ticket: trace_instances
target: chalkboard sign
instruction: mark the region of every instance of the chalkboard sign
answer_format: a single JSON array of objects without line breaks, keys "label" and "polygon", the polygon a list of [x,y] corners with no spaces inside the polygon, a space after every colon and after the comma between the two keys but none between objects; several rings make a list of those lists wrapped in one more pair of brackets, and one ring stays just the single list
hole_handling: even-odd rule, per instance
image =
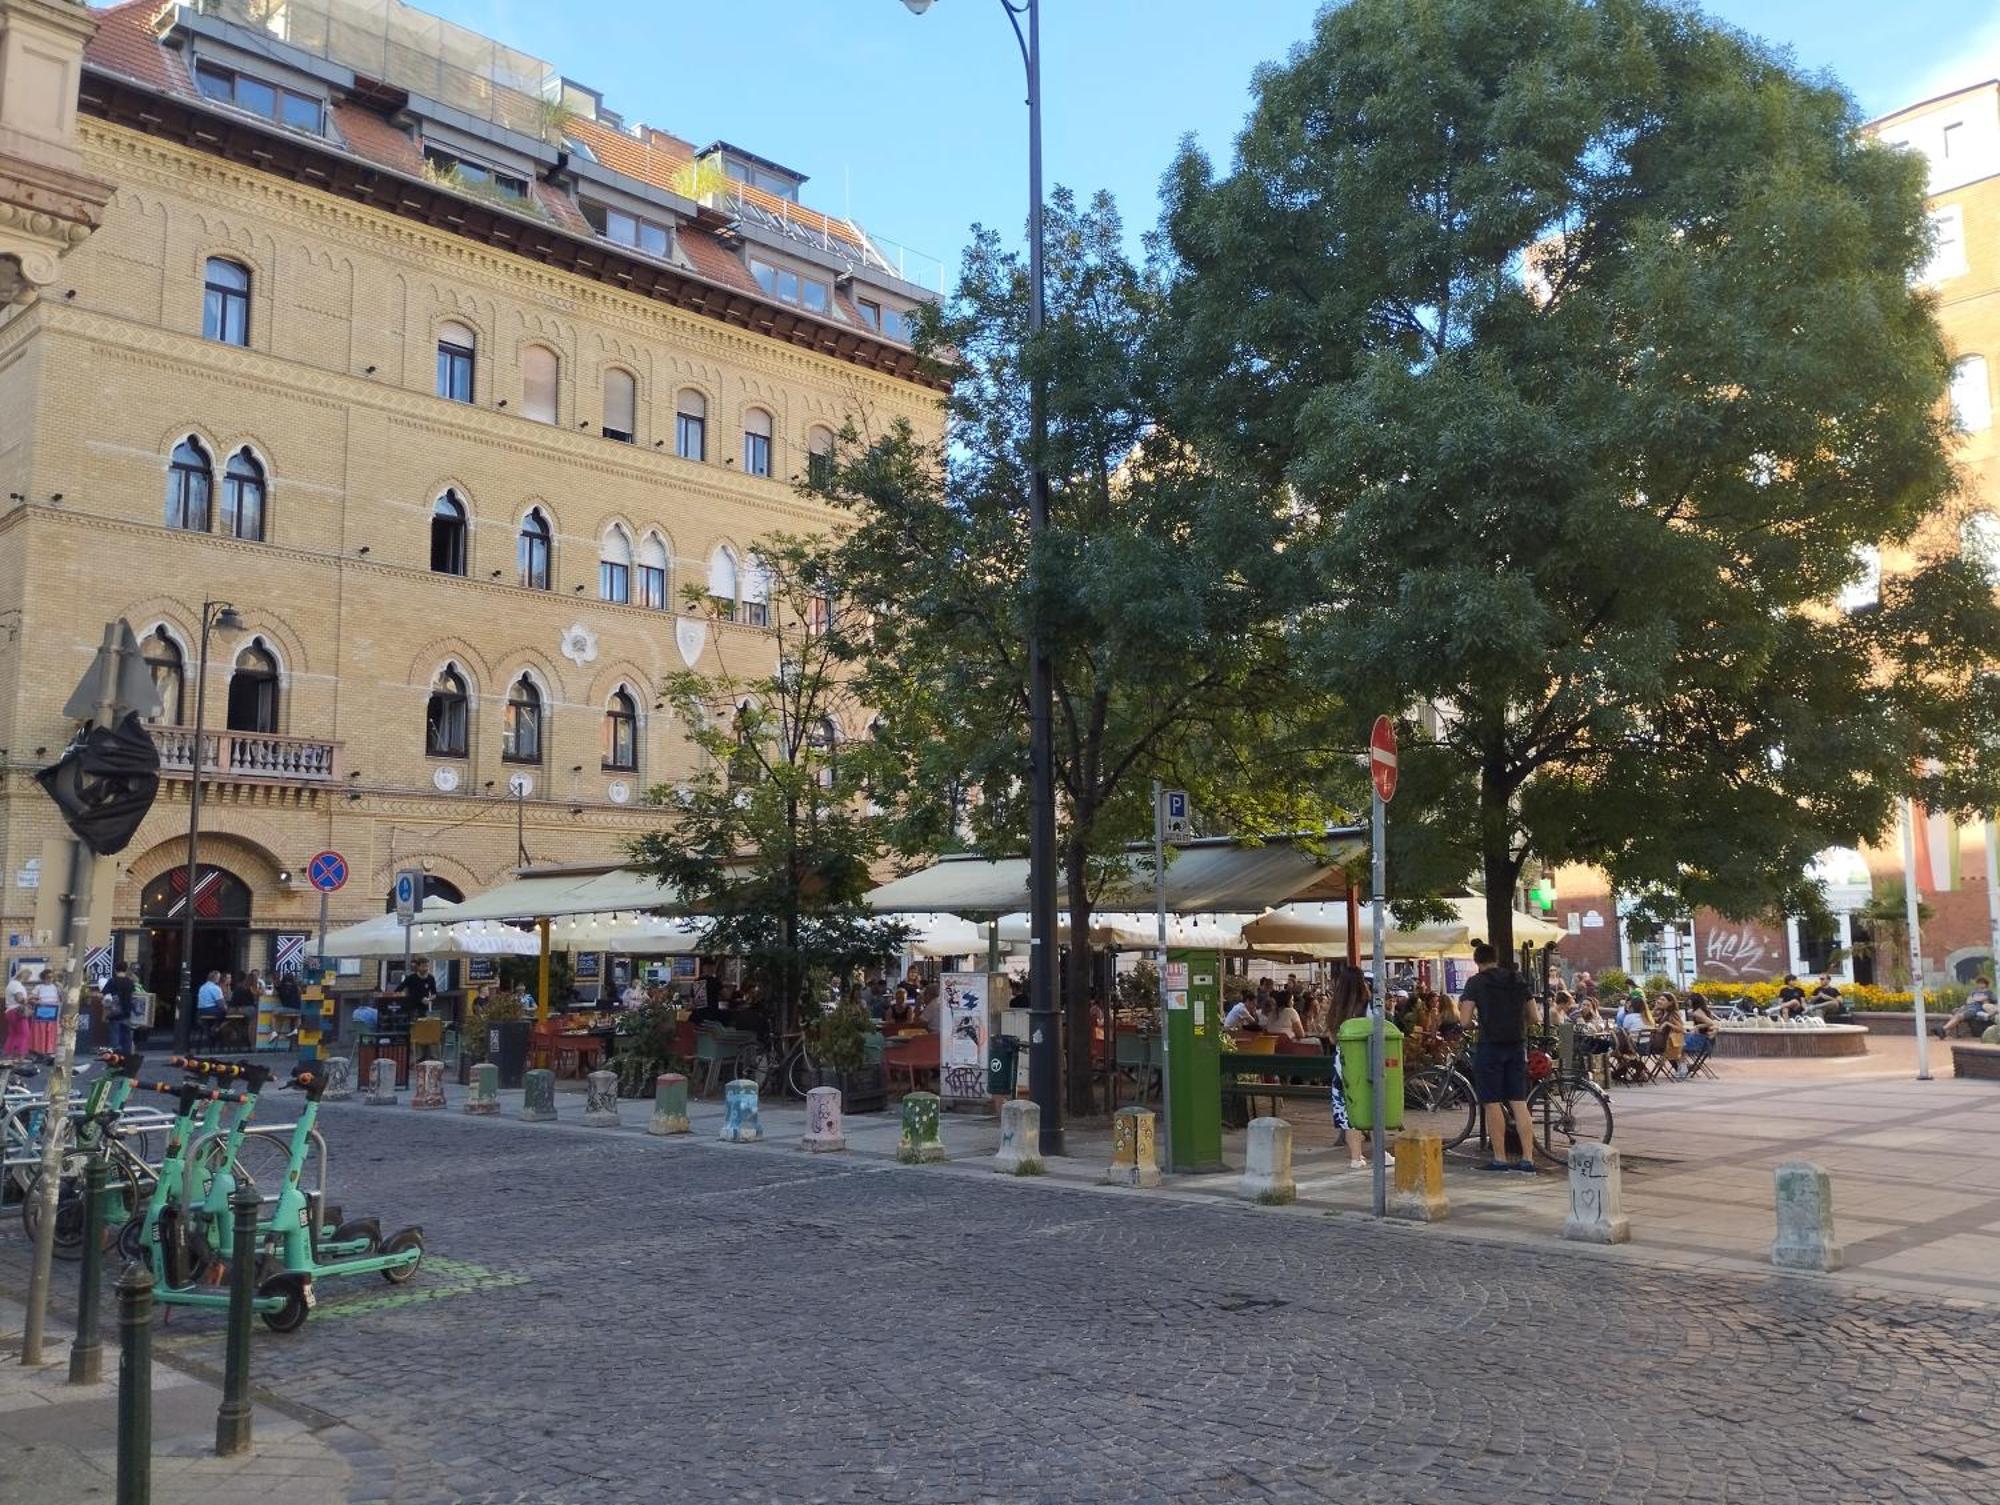
[{"label": "chalkboard sign", "polygon": [[574,975],[577,981],[593,981],[599,978],[602,956],[598,953],[583,953],[577,957]]},{"label": "chalkboard sign", "polygon": [[466,964],[468,980],[474,983],[492,982],[497,976],[497,968],[494,958],[482,956],[476,956],[468,959]]}]

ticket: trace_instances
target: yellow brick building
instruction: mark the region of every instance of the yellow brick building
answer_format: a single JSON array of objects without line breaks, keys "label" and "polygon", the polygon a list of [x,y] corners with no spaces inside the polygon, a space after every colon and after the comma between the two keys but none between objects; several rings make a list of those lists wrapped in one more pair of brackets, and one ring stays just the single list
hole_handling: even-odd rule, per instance
[{"label": "yellow brick building", "polygon": [[[53,760],[73,728],[61,708],[111,617],[129,618],[164,688],[162,797],[120,861],[115,944],[149,982],[174,989],[203,603],[230,603],[244,625],[213,636],[205,697],[214,775],[204,783],[196,965],[266,966],[318,917],[304,865],[322,847],[345,853],[353,878],[332,904],[336,924],[382,911],[395,868],[422,865],[445,896],[488,888],[521,862],[608,860],[657,818],[640,800],[693,755],[655,696],[664,673],[764,651],[755,540],[830,525],[793,484],[843,423],[941,422],[907,342],[908,315],[923,295],[859,229],[801,207],[796,174],[723,142],[707,148],[625,120],[548,66],[402,5],[207,3],[198,9],[141,2],[100,12],[81,67],[74,141],[84,175],[109,187],[99,224],[27,299],[0,309],[0,909],[10,960],[31,952],[43,843],[62,828],[31,772]],[[732,601],[739,622],[705,629],[681,603],[690,584]]]}]

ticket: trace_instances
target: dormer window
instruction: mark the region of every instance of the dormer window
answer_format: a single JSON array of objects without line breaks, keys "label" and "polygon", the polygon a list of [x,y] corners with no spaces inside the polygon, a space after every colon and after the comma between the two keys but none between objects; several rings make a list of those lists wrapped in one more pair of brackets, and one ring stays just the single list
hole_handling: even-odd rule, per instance
[{"label": "dormer window", "polygon": [[715,142],[698,154],[698,160],[719,161],[726,176],[735,181],[782,199],[797,202],[804,175],[723,142]]},{"label": "dormer window", "polygon": [[581,204],[583,214],[597,235],[610,241],[636,249],[646,254],[664,259],[671,255],[672,231],[667,225],[637,216],[609,206],[585,200]]},{"label": "dormer window", "polygon": [[434,146],[426,145],[423,154],[428,171],[442,182],[476,192],[488,192],[512,199],[525,199],[529,190],[526,179]]},{"label": "dormer window", "polygon": [[764,294],[779,301],[803,307],[812,312],[824,315],[830,307],[830,289],[826,283],[781,266],[777,266],[751,256],[747,261],[752,274]]},{"label": "dormer window", "polygon": [[195,64],[194,74],[197,85],[204,95],[295,129],[322,135],[324,128],[322,100],[201,59]]}]

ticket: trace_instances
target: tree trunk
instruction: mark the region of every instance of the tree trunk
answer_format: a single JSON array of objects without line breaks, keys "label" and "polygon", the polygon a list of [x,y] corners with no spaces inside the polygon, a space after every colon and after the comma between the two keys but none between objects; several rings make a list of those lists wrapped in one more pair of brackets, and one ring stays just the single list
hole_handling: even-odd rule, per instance
[{"label": "tree trunk", "polygon": [[1510,807],[1510,795],[1497,758],[1489,757],[1482,770],[1480,796],[1480,836],[1488,933],[1482,938],[1494,946],[1502,962],[1513,959],[1513,898],[1520,865],[1513,852],[1513,834]]},{"label": "tree trunk", "polygon": [[1067,851],[1064,862],[1070,943],[1062,976],[1063,985],[1060,1009],[1064,1019],[1065,1063],[1067,1110],[1070,1115],[1089,1115],[1094,1109],[1092,1098],[1092,1042],[1089,1012],[1091,961],[1089,934],[1091,904],[1087,889],[1086,853],[1079,844]]}]

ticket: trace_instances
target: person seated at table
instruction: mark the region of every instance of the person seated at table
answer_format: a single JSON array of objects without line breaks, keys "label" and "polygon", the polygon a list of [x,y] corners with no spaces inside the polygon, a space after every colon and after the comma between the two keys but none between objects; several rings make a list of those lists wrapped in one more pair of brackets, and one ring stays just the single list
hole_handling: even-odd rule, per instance
[{"label": "person seated at table", "polygon": [[1407,1037],[1413,1033],[1422,1007],[1421,989],[1415,994],[1406,991],[1394,990],[1389,993],[1390,1018],[1400,1032]]},{"label": "person seated at table", "polygon": [[1295,1006],[1298,1010],[1301,1021],[1301,1037],[1310,1037],[1323,1034],[1320,1023],[1325,1005],[1317,988],[1305,990],[1302,994],[1294,994]]},{"label": "person seated at table", "polygon": [[1678,999],[1672,992],[1663,991],[1656,996],[1654,1014],[1655,1020],[1653,1036],[1657,1052],[1668,1061],[1676,1078],[1684,1077],[1686,1069],[1684,1059],[1686,1032],[1686,1022],[1681,1012]]},{"label": "person seated at table", "polygon": [[1259,1013],[1259,1024],[1265,1032],[1284,1039],[1297,1040],[1303,1037],[1304,1031],[1301,1017],[1292,1003],[1288,992],[1280,991],[1273,995],[1269,1009]]},{"label": "person seated at table", "polygon": [[219,1025],[227,1010],[226,995],[223,985],[223,974],[217,970],[211,970],[198,990],[195,1011],[196,1020],[214,1026]]},{"label": "person seated at table", "polygon": [[1226,1013],[1222,1027],[1225,1033],[1231,1033],[1261,1030],[1252,995],[1246,995],[1238,998]]},{"label": "person seated at table", "polygon": [[900,983],[894,988],[882,1017],[885,1024],[892,1028],[913,1026],[916,1021],[915,1004],[906,986]]},{"label": "person seated at table", "polygon": [[638,978],[635,977],[629,980],[619,997],[620,1006],[627,1009],[635,1009],[644,1005],[647,1000],[647,995]]}]

